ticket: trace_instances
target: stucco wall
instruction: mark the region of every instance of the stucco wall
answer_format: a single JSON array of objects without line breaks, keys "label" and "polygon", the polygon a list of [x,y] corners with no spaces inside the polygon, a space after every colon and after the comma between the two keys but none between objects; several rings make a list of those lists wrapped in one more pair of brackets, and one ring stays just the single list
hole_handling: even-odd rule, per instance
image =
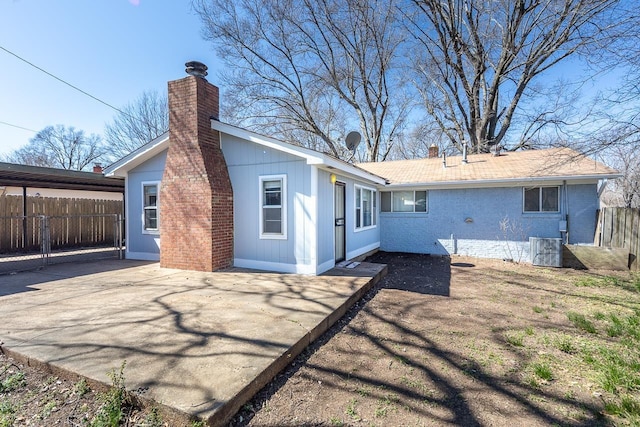
[{"label": "stucco wall", "polygon": [[[564,209],[562,189],[560,199],[561,213],[523,213],[523,187],[507,188],[491,188],[430,190],[428,194],[428,213],[381,213],[381,249],[387,251],[439,254],[457,254],[493,258],[507,258],[530,263],[528,237],[561,237],[559,221],[564,218]],[[570,243],[592,243],[595,225],[595,211],[597,204],[596,184],[570,185],[568,192]]]}]

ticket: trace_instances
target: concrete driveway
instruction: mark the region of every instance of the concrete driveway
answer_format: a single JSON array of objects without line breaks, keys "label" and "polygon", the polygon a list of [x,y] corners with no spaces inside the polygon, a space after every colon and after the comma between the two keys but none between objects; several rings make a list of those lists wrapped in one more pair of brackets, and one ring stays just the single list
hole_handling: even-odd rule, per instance
[{"label": "concrete driveway", "polygon": [[190,417],[196,416],[215,425],[223,424],[248,400],[312,341],[326,330],[386,272],[385,265],[363,263],[355,269],[335,269],[322,276],[314,277],[231,269],[223,272],[207,273],[163,269],[156,263],[112,260],[95,263],[56,265],[40,271],[0,277],[0,338],[2,349],[17,357],[81,375],[95,381],[110,383],[106,373],[126,361],[125,374],[127,389],[139,391],[141,398],[155,400],[175,423],[187,423]]}]

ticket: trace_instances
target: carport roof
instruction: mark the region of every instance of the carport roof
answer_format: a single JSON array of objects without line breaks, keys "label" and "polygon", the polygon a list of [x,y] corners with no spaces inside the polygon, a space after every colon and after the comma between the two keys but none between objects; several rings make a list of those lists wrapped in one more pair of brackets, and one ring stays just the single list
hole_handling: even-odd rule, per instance
[{"label": "carport roof", "polygon": [[103,174],[90,172],[75,171],[44,167],[31,166],[0,162],[0,186],[8,186],[61,189],[113,192],[124,193],[124,179],[120,178],[105,177]]}]

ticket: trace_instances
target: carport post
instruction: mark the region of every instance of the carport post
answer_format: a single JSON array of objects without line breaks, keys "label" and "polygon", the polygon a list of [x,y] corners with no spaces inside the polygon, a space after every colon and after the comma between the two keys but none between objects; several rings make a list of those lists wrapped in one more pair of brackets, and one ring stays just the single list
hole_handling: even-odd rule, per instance
[{"label": "carport post", "polygon": [[23,185],[23,249],[26,249],[27,243],[27,187]]},{"label": "carport post", "polygon": [[119,259],[121,260],[123,259],[122,240],[122,228],[123,222],[122,215],[118,214],[116,217],[117,242],[117,246],[119,255]]},{"label": "carport post", "polygon": [[51,251],[50,244],[50,233],[49,222],[48,217],[43,215],[44,216],[40,216],[41,226],[41,247],[43,263],[43,266],[48,264],[49,256]]}]

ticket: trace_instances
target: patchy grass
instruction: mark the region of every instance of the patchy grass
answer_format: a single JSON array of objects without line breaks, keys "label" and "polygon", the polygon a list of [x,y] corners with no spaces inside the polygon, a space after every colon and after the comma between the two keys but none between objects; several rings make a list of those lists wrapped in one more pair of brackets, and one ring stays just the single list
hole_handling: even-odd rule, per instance
[{"label": "patchy grass", "polygon": [[568,319],[578,328],[589,333],[593,334],[597,334],[597,330],[593,323],[586,318],[584,314],[578,313],[572,311],[567,313]]},{"label": "patchy grass", "polygon": [[112,369],[108,374],[112,382],[111,388],[106,392],[99,395],[99,398],[102,404],[98,412],[90,423],[90,427],[118,427],[124,416],[125,405],[130,404],[127,394],[125,383],[124,371],[127,361],[123,361],[119,371]]},{"label": "patchy grass", "polygon": [[629,274],[533,268],[521,265],[460,257],[451,268],[442,268],[441,258],[398,254],[378,258],[389,265],[389,276],[382,281],[379,289],[366,298],[361,310],[349,312],[308,356],[296,362],[298,368],[283,376],[290,380],[269,388],[269,412],[258,410],[248,425],[329,425],[332,418],[345,425],[439,425],[446,419],[462,425],[511,425],[517,412],[518,425],[640,425],[640,356],[640,295],[637,276]]},{"label": "patchy grass", "polygon": [[[33,366],[23,365],[0,352],[0,427],[37,426],[99,426],[164,427],[169,425],[162,419],[159,408],[154,406],[144,409],[135,406],[127,397],[131,394],[125,389],[124,362],[119,371],[114,369],[108,374],[113,385],[103,393],[95,393],[84,378],[75,381],[54,376]],[[204,423],[195,422],[189,427],[204,427]]]},{"label": "patchy grass", "polygon": [[[0,393],[6,393],[11,392],[23,387],[26,383],[25,379],[25,375],[22,371],[13,372],[9,371],[9,375],[5,379],[0,382]],[[8,367],[4,368],[8,371],[9,369]]]},{"label": "patchy grass", "polygon": [[520,332],[509,332],[505,334],[505,338],[506,342],[515,347],[523,347],[524,345],[524,333]]},{"label": "patchy grass", "polygon": [[537,377],[543,380],[547,381],[551,381],[553,378],[553,374],[550,366],[546,363],[536,363],[533,367],[534,372]]}]

